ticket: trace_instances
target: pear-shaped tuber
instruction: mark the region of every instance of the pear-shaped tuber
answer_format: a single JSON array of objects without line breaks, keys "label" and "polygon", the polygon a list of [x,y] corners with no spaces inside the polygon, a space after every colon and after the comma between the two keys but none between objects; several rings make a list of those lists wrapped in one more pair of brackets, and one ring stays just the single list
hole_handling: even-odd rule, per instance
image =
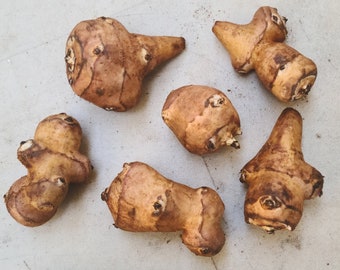
[{"label": "pear-shaped tuber", "polygon": [[317,68],[314,62],[286,44],[284,43],[287,34],[286,23],[287,19],[279,14],[275,8],[266,6],[258,9],[250,23],[243,25],[236,24],[229,22],[216,21],[213,27],[213,32],[229,53],[233,68],[240,73],[247,73],[254,69],[266,89],[273,93],[275,97],[284,102],[287,102],[299,99],[307,95],[314,83],[317,75]]},{"label": "pear-shaped tuber", "polygon": [[173,132],[184,147],[192,153],[200,155],[213,152],[225,145],[229,145],[239,149],[240,145],[234,136],[241,134],[239,115],[227,96],[219,90],[211,87],[200,85],[187,85],[172,91],[168,96],[163,106],[162,113],[162,118],[167,125]]},{"label": "pear-shaped tuber", "polygon": [[278,119],[268,139],[256,156],[245,165],[241,171],[241,176],[240,180],[248,185],[244,208],[245,221],[258,226],[270,233],[282,229],[294,230],[302,216],[304,200],[313,198],[322,195],[323,177],[319,171],[304,161],[301,147],[302,129],[302,118],[297,110],[290,108],[286,108],[282,113]]},{"label": "pear-shaped tuber", "polygon": [[26,226],[38,226],[48,221],[56,212],[59,206],[65,197],[70,183],[80,183],[85,181],[88,177],[92,169],[90,162],[87,157],[78,152],[81,143],[82,133],[81,128],[77,120],[64,113],[55,115],[51,115],[40,122],[37,128],[33,139],[28,140],[21,143],[17,151],[18,158],[28,171],[27,175],[22,177],[14,183],[4,197],[7,208],[9,212],[16,221]]},{"label": "pear-shaped tuber", "polygon": [[122,24],[115,20],[110,18],[100,17],[99,19],[83,21],[77,24],[69,35],[66,46],[66,57],[65,55],[67,77],[70,84],[75,93],[81,97],[108,111],[125,111],[135,106],[140,97],[142,82],[145,76],[156,67],[162,63],[174,57],[183,51],[185,47],[185,40],[181,37],[157,36],[148,36],[129,33]]},{"label": "pear-shaped tuber", "polygon": [[224,211],[224,205],[220,197],[215,191],[207,187],[203,187],[195,189],[168,179],[146,164],[139,162],[133,162],[131,163],[125,163],[122,170],[113,181],[109,187],[101,194],[102,200],[106,201],[114,220],[116,227],[127,231],[140,232],[169,232],[182,231],[182,238],[183,242],[191,251],[197,255],[206,256],[212,256],[218,253],[224,245],[225,241],[225,236],[221,224]]}]

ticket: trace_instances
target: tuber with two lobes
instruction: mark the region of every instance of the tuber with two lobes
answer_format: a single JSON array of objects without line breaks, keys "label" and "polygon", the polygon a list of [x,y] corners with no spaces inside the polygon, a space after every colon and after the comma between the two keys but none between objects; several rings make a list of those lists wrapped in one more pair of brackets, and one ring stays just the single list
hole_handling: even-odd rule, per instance
[{"label": "tuber with two lobes", "polygon": [[254,15],[250,23],[243,25],[233,23],[225,21],[216,21],[213,27],[213,32],[229,53],[233,68],[238,72],[243,74],[254,70],[265,88],[273,94],[280,101],[287,102],[300,99],[308,94],[316,79],[317,73],[317,68],[314,62],[296,50],[284,43],[287,34],[286,23],[287,19],[279,14],[276,8],[266,6],[258,9]]},{"label": "tuber with two lobes", "polygon": [[302,135],[302,118],[299,112],[292,108],[286,108],[279,117],[267,141],[253,159],[252,159],[242,168],[240,181],[248,185],[244,206],[245,221],[260,227],[269,233],[283,229],[294,230],[302,217],[304,200],[311,199],[322,195],[323,182],[324,182],[322,174],[316,169],[304,161],[301,145]]},{"label": "tuber with two lobes", "polygon": [[183,37],[161,36],[152,36],[130,33],[126,29],[121,23],[114,19],[106,17],[101,17],[94,20],[88,20],[78,23],[73,29],[67,38],[65,57],[67,78],[74,92],[82,98],[108,111],[125,111],[130,109],[136,105],[140,98],[142,90],[142,84],[144,77],[162,63],[173,58],[184,50],[185,46],[185,41]]},{"label": "tuber with two lobes", "polygon": [[203,187],[195,189],[168,179],[163,176],[157,171],[145,163],[139,162],[124,163],[123,169],[112,182],[111,185],[102,192],[101,197],[107,204],[110,211],[113,217],[115,226],[123,230],[135,232],[169,232],[182,231],[182,241],[191,251],[197,255],[204,256],[212,256],[218,253],[224,245],[225,241],[225,235],[222,228],[221,223],[224,211],[224,204],[218,194],[213,190],[207,187]]},{"label": "tuber with two lobes", "polygon": [[49,116],[40,122],[37,127],[35,132],[34,139],[30,139],[21,143],[17,151],[18,158],[27,169],[28,174],[22,177],[12,184],[9,190],[4,196],[7,209],[10,214],[15,220],[23,225],[32,227],[42,225],[53,217],[68,192],[69,184],[74,183],[81,183],[86,181],[92,169],[91,163],[87,157],[79,152],[82,136],[82,131],[79,122],[74,118],[64,113]]}]

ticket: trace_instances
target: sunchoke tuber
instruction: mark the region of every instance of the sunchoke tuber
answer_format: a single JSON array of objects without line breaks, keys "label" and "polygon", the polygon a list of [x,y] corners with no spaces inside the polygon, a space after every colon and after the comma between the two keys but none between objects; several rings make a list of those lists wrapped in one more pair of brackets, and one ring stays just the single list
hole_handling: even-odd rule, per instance
[{"label": "sunchoke tuber", "polygon": [[91,20],[83,21],[77,24],[69,35],[66,46],[66,57],[65,55],[67,78],[72,88],[76,94],[92,103],[109,111],[125,111],[136,105],[141,95],[141,88],[144,77],[156,67],[162,63],[174,57],[183,51],[185,47],[185,40],[181,37],[159,36],[149,36],[129,33],[122,24],[112,18],[101,17],[95,20]]},{"label": "sunchoke tuber", "polygon": [[115,226],[126,231],[143,232],[167,232],[182,231],[182,241],[191,251],[197,255],[206,256],[212,256],[218,253],[222,248],[225,242],[225,236],[221,225],[221,221],[224,211],[224,205],[218,194],[213,190],[207,187],[203,187],[194,189],[166,178],[158,172],[146,164],[139,162],[134,162],[130,163],[125,163],[122,170],[113,181],[109,187],[101,194],[102,200],[106,201],[114,220]]},{"label": "sunchoke tuber", "polygon": [[58,207],[66,196],[68,189],[70,183],[80,183],[85,181],[88,177],[92,169],[89,159],[85,156],[78,152],[81,144],[82,132],[81,128],[77,120],[70,116],[64,113],[55,115],[51,115],[40,122],[35,132],[34,139],[21,142],[17,152],[18,158],[28,171],[27,175],[20,178],[12,185],[4,197],[7,208],[9,212],[16,221],[24,225],[33,227],[41,225],[49,220],[56,212]]},{"label": "sunchoke tuber", "polygon": [[241,171],[241,176],[240,180],[248,185],[244,208],[245,222],[253,224],[262,227],[265,231],[272,233],[276,230],[285,229],[294,230],[302,216],[304,200],[313,198],[322,195],[323,177],[319,171],[304,161],[301,147],[302,131],[302,118],[298,111],[291,108],[287,108],[282,113],[278,119],[268,139],[256,156],[245,165]]},{"label": "sunchoke tuber", "polygon": [[172,91],[168,96],[164,104],[162,111],[162,117],[164,121],[173,132],[184,147],[192,153],[201,155],[215,151],[225,145],[229,145],[239,149],[239,143],[234,136],[241,134],[239,115],[226,95],[221,91],[211,87],[199,85],[188,85]]},{"label": "sunchoke tuber", "polygon": [[317,68],[314,62],[294,49],[283,43],[287,34],[286,23],[287,19],[277,13],[277,9],[265,6],[258,9],[250,23],[244,25],[240,25],[229,22],[216,21],[213,27],[213,32],[229,53],[233,68],[240,73],[247,73],[254,69],[264,87],[280,100],[284,102],[287,102],[299,99],[307,95],[314,83],[317,75]]}]

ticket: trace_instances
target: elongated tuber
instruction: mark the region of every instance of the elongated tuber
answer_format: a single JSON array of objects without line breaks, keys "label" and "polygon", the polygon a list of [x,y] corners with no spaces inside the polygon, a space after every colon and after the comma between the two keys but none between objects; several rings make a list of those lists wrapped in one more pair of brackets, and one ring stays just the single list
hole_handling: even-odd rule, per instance
[{"label": "elongated tuber", "polygon": [[70,183],[80,183],[85,181],[88,177],[92,169],[89,159],[78,151],[81,143],[82,131],[78,121],[65,113],[55,115],[51,115],[40,122],[35,132],[34,139],[21,142],[17,152],[18,158],[28,171],[27,175],[20,178],[12,185],[4,197],[7,208],[9,212],[16,221],[24,225],[33,227],[41,225],[49,220],[56,212],[58,207],[66,196],[68,189]]},{"label": "elongated tuber", "polygon": [[83,21],[77,24],[71,32],[67,40],[65,57],[67,77],[70,84],[75,93],[86,100],[108,111],[125,111],[136,105],[141,95],[141,88],[144,77],[162,63],[174,57],[183,51],[185,47],[185,40],[181,37],[159,36],[149,36],[129,33],[122,24],[113,19],[104,17],[97,18],[99,19]]},{"label": "elongated tuber", "polygon": [[256,156],[245,165],[241,171],[241,176],[240,180],[248,185],[244,208],[245,221],[263,228],[267,232],[272,233],[276,230],[285,229],[294,230],[302,216],[304,200],[314,198],[322,195],[323,177],[319,171],[304,161],[301,147],[302,131],[302,118],[298,111],[291,108],[286,108],[282,113],[278,119],[268,139]]},{"label": "elongated tuber", "polygon": [[164,121],[173,132],[184,147],[192,153],[201,155],[215,151],[225,145],[229,145],[239,149],[240,145],[234,136],[241,134],[239,115],[226,95],[221,91],[211,87],[199,85],[188,85],[172,91],[168,96],[164,104],[162,111],[162,117]]},{"label": "elongated tuber", "polygon": [[275,8],[265,6],[258,9],[250,23],[244,25],[240,25],[229,22],[216,21],[213,27],[213,32],[229,53],[233,68],[240,73],[247,73],[254,69],[264,87],[277,97],[280,101],[287,102],[299,99],[307,95],[314,83],[317,75],[317,68],[314,62],[286,44],[284,43],[287,34],[286,23],[287,19],[279,14]]},{"label": "elongated tuber", "polygon": [[113,217],[116,227],[127,231],[142,232],[169,232],[182,231],[182,241],[191,251],[197,255],[206,256],[212,256],[218,253],[222,248],[225,242],[225,236],[221,225],[221,221],[224,211],[224,205],[218,194],[213,190],[207,187],[203,187],[194,189],[166,178],[158,172],[146,164],[140,162],[124,163],[123,169],[101,195],[102,198],[107,204]]}]

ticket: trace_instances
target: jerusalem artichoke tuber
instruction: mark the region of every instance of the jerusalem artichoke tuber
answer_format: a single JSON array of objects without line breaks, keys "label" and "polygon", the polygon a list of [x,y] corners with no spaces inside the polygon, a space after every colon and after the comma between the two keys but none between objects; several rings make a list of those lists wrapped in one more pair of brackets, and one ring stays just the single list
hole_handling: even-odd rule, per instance
[{"label": "jerusalem artichoke tuber", "polygon": [[141,95],[141,88],[144,77],[156,67],[162,63],[174,57],[183,51],[185,47],[185,40],[181,37],[159,36],[148,36],[129,33],[122,24],[115,20],[110,18],[101,17],[95,20],[91,20],[83,21],[77,24],[69,35],[66,46],[66,57],[65,55],[67,78],[72,88],[76,94],[100,107],[110,111],[125,111],[136,105]]},{"label": "jerusalem artichoke tuber", "polygon": [[38,226],[46,222],[54,215],[67,193],[68,189],[70,183],[80,183],[85,181],[88,177],[92,169],[89,159],[85,156],[79,153],[79,148],[81,143],[82,131],[78,121],[64,113],[52,115],[40,122],[37,128],[33,139],[21,142],[17,152],[18,158],[28,171],[27,175],[17,180],[10,188],[4,197],[7,208],[9,212],[16,221],[26,226]]},{"label": "jerusalem artichoke tuber", "polygon": [[251,22],[245,25],[240,25],[229,22],[216,21],[213,27],[213,32],[230,54],[232,65],[237,72],[242,73],[247,73],[254,69],[265,88],[271,92],[281,101],[287,102],[299,99],[307,95],[314,83],[317,75],[317,68],[314,62],[294,49],[283,43],[287,34],[286,24],[287,19],[277,13],[277,9],[269,7],[261,7],[256,12]]},{"label": "jerusalem artichoke tuber", "polygon": [[193,153],[201,155],[215,151],[225,145],[229,145],[239,149],[240,145],[234,136],[241,134],[240,124],[240,120],[237,112],[225,94],[217,89],[206,86],[198,85],[188,85],[172,91],[168,96],[162,110],[162,117],[164,121],[174,133],[178,139],[187,150]]},{"label": "jerusalem artichoke tuber", "polygon": [[218,194],[213,190],[207,187],[202,187],[197,189],[193,189],[184,185],[165,178],[155,170],[146,164],[139,162],[133,162],[131,163],[125,163],[122,170],[113,181],[109,187],[101,194],[102,200],[106,201],[115,222],[115,226],[126,231],[143,232],[166,232],[183,231],[182,236],[183,243],[196,255],[207,256],[212,256],[218,253],[222,248],[225,242],[225,236],[221,225],[224,209],[224,205]]},{"label": "jerusalem artichoke tuber", "polygon": [[240,180],[248,185],[244,208],[245,222],[253,224],[262,227],[265,231],[272,233],[276,230],[285,229],[294,230],[302,216],[304,200],[313,198],[322,195],[323,177],[319,171],[304,161],[301,147],[302,129],[302,118],[298,111],[291,108],[287,108],[282,112],[275,125],[270,136],[256,156],[245,165],[241,171],[241,176]]}]

